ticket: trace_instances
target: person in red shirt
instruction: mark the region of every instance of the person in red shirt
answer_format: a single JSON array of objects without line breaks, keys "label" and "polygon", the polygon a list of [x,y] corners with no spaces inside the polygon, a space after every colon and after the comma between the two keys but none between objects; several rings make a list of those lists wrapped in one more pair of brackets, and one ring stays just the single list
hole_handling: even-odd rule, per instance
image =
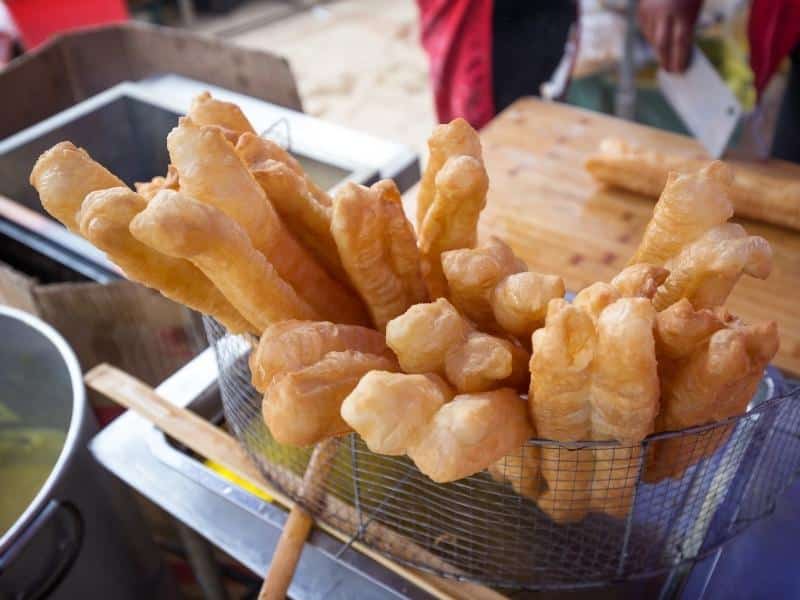
[{"label": "person in red shirt", "polygon": [[477,128],[482,127],[496,114],[522,95],[538,95],[540,85],[549,80],[563,55],[570,28],[577,18],[577,4],[572,0],[417,0],[420,13],[421,41],[429,57],[430,73],[438,119],[442,122],[447,122],[460,115]]},{"label": "person in red shirt", "polygon": [[[466,118],[474,127],[481,128],[496,114],[520,96],[538,95],[541,84],[550,79],[564,52],[570,28],[578,16],[577,2],[568,0],[417,0],[420,13],[422,44],[428,54],[437,115],[442,123],[459,116]],[[773,156],[800,163],[800,4],[800,0],[752,0],[748,30],[751,49],[750,63],[754,73],[757,92],[761,94],[784,58],[791,53],[792,66],[773,145]],[[639,27],[652,46],[662,66],[668,71],[681,72],[688,67],[696,22],[702,6],[702,0],[640,0],[638,10]]]}]

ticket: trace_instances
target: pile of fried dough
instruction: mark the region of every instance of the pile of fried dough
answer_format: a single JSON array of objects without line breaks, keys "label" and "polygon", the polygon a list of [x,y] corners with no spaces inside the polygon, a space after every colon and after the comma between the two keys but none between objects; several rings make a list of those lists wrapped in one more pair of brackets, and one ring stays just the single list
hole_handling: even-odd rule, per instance
[{"label": "pile of fried dough", "polygon": [[[61,142],[40,156],[30,176],[47,212],[100,249],[132,279],[216,319],[232,333],[252,334],[257,341],[249,360],[253,385],[263,396],[263,419],[277,442],[305,447],[355,430],[374,453],[408,456],[434,482],[450,482],[485,470],[535,502],[557,522],[576,521],[592,510],[622,516],[630,509],[635,481],[677,477],[724,442],[726,430],[687,449],[667,439],[643,457],[639,443],[649,434],[718,421],[744,411],[779,343],[775,323],[745,324],[724,309],[723,304],[742,274],[765,279],[772,265],[769,243],[731,222],[730,171],[717,161],[695,172],[670,174],[639,247],[628,266],[609,283],[594,283],[566,302],[563,280],[555,275],[534,272],[498,237],[478,245],[477,227],[489,184],[477,133],[462,119],[437,127],[429,141],[430,157],[419,188],[416,229],[405,216],[397,186],[388,179],[367,187],[347,182],[332,197],[313,183],[296,160],[274,142],[259,137],[238,107],[203,94],[198,97],[166,139],[171,163],[167,175],[130,188],[70,142]],[[619,444],[577,449],[525,443],[533,436],[562,442],[607,441]]]}]

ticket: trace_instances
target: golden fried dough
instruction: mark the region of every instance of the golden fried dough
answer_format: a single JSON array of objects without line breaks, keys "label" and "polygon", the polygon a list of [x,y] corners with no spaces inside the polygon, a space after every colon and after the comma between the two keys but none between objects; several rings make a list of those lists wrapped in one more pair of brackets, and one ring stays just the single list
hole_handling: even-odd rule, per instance
[{"label": "golden fried dough", "polygon": [[612,279],[611,284],[617,291],[621,297],[641,297],[653,299],[658,289],[665,281],[669,275],[669,271],[663,267],[652,265],[645,263],[639,263],[628,266]]},{"label": "golden fried dough", "polygon": [[442,483],[467,477],[486,468],[525,442],[533,434],[524,401],[513,390],[506,388],[483,393],[459,395],[450,400],[452,394],[444,383],[434,375],[397,374],[373,372],[364,376],[349,397],[342,403],[342,416],[365,440],[371,450],[396,455],[406,453],[423,473],[436,482]]},{"label": "golden fried dough", "polygon": [[725,327],[725,320],[718,313],[708,309],[695,310],[689,300],[684,298],[657,314],[655,330],[656,350],[659,361],[659,370],[667,362],[685,358],[697,351],[701,345],[705,343],[713,333]]},{"label": "golden fried dough", "polygon": [[449,299],[457,309],[479,327],[489,331],[497,329],[492,309],[491,298],[495,287],[509,275],[527,270],[527,265],[513,253],[512,249],[498,237],[492,236],[485,245],[477,248],[465,248],[444,252],[441,257],[442,268],[449,291]]},{"label": "golden fried dough", "polygon": [[371,329],[359,326],[336,324],[330,322],[287,320],[272,324],[264,332],[256,349],[251,353],[250,364],[252,383],[257,390],[264,392],[275,377],[309,366],[331,352],[339,352],[350,350],[377,355],[391,359],[395,357],[387,346],[383,335]]},{"label": "golden fried dough", "polygon": [[667,182],[670,172],[684,172],[698,170],[703,165],[693,164],[693,168],[687,168],[692,161],[673,155],[667,155],[633,146],[620,139],[614,138],[606,138],[600,143],[599,152],[589,157],[585,165],[590,174],[598,181],[658,199]]},{"label": "golden fried dough", "polygon": [[237,222],[213,206],[196,201],[181,191],[161,190],[131,222],[130,231],[137,240],[164,254],[189,260],[207,276],[239,312],[260,331],[275,321],[293,318],[315,320],[318,315],[277,272],[275,268],[255,249],[246,233]]},{"label": "golden fried dough", "polygon": [[340,281],[347,281],[347,275],[341,263],[336,245],[331,232],[331,207],[318,202],[308,189],[305,179],[290,169],[285,163],[273,160],[269,160],[248,167],[265,192],[289,230],[313,255],[328,272]]},{"label": "golden fried dough", "polygon": [[602,282],[597,282],[584,288],[577,293],[573,301],[573,305],[582,309],[587,313],[596,325],[601,314],[608,306],[620,298],[620,294],[614,286],[608,283]]},{"label": "golden fried dough", "polygon": [[366,315],[359,299],[329,275],[294,238],[286,228],[261,188],[235,150],[217,130],[199,126],[188,118],[183,118],[166,138],[171,159],[179,173],[181,189],[190,197],[219,209],[236,222],[249,236],[254,248],[272,264],[277,272],[319,315],[335,321],[360,324],[366,323]]},{"label": "golden fried dough", "polygon": [[528,440],[533,433],[525,403],[514,390],[504,388],[482,393],[458,395],[438,410],[418,442],[408,449],[408,454],[420,470],[435,482],[440,483],[458,480],[483,470]]},{"label": "golden fried dough", "polygon": [[506,483],[510,483],[516,493],[533,500],[537,499],[541,492],[541,481],[539,476],[540,466],[540,447],[531,445],[525,445],[500,459],[488,467],[489,473],[495,480]]},{"label": "golden fried dough", "polygon": [[537,433],[544,438],[569,442],[588,440],[613,440],[633,448],[574,450],[543,446],[541,471],[549,489],[539,498],[540,507],[559,523],[579,520],[590,510],[598,510],[616,516],[625,515],[629,509],[640,466],[638,443],[652,431],[658,408],[659,391],[653,331],[656,315],[653,305],[645,298],[617,298],[617,292],[609,284],[596,284],[580,292],[572,305],[561,299],[551,300],[544,328],[534,332],[529,401]]},{"label": "golden fried dough", "polygon": [[341,404],[364,375],[372,371],[382,371],[396,368],[396,363],[386,357],[349,350],[338,352],[330,352],[316,363],[278,378],[267,388],[262,406],[264,420],[274,438],[280,443],[296,446],[309,446],[332,436],[343,435],[351,430],[340,415]]},{"label": "golden fried dough", "polygon": [[342,403],[341,416],[362,438],[372,452],[387,455],[404,455],[408,448],[416,444],[424,433],[428,424],[439,409],[453,398],[453,392],[442,379],[433,374],[407,374],[373,371],[364,376],[349,396]]},{"label": "golden fried dough", "polygon": [[712,334],[706,348],[692,355],[673,376],[664,382],[663,409],[659,417],[659,428],[669,430],[721,420],[742,412],[753,395],[766,365],[778,350],[777,326],[773,321],[756,325],[735,324]]},{"label": "golden fried dough", "polygon": [[262,412],[266,423],[275,439],[281,443],[302,446],[310,445],[329,437],[346,433],[350,429],[340,416],[341,403],[353,389],[364,374],[374,370],[398,370],[397,362],[385,343],[382,335],[373,330],[353,325],[338,325],[333,323],[289,320],[271,325],[264,332],[249,361],[254,387],[263,393]]},{"label": "golden fried dough", "polygon": [[426,167],[422,177],[417,198],[417,212],[416,217],[417,231],[419,232],[429,209],[433,203],[436,192],[435,179],[445,162],[451,157],[465,155],[482,161],[481,146],[477,133],[464,118],[457,118],[449,123],[437,126],[428,140],[429,155]]},{"label": "golden fried dough", "polygon": [[382,332],[390,320],[404,313],[410,306],[427,300],[427,293],[420,271],[419,255],[413,230],[402,210],[399,193],[392,182],[379,182],[370,189],[354,183],[345,184],[335,196],[331,224],[331,230],[345,271],[369,309],[374,326]]},{"label": "golden fried dough", "polygon": [[[665,154],[641,148],[618,139],[610,138],[602,141],[599,153],[589,158],[585,167],[597,180],[655,198],[661,193],[671,171],[686,173],[697,171],[707,164],[708,160]],[[796,229],[800,229],[800,184],[768,175],[737,169],[729,193],[737,216],[750,218]]]},{"label": "golden fried dough", "polygon": [[247,132],[255,133],[254,129],[237,104],[214,99],[208,91],[204,91],[195,97],[192,101],[188,115],[197,124],[203,126],[216,126],[239,134]]},{"label": "golden fried dough", "polygon": [[[711,423],[743,413],[755,392],[765,367],[779,349],[777,325],[773,321],[750,326],[725,313],[693,309],[687,301],[682,301],[659,314],[656,329],[657,349],[665,355],[659,355],[659,370],[661,389],[661,411],[656,421],[656,431],[668,431]],[[690,466],[713,453],[727,438],[731,431],[730,425],[679,438],[665,439],[652,443],[645,476],[646,481],[658,481],[667,477],[679,477]]]},{"label": "golden fried dough", "polygon": [[387,344],[393,349],[403,370],[409,373],[434,373],[444,376],[460,392],[476,392],[504,386],[522,386],[527,383],[528,375],[526,365],[530,355],[525,349],[507,340],[476,331],[471,323],[467,320],[443,297],[434,302],[414,305],[402,315],[389,322],[386,329]]},{"label": "golden fried dough", "polygon": [[[553,299],[549,304],[545,327],[533,333],[533,353],[530,366],[532,376],[529,397],[530,410],[538,437],[561,441],[581,441],[591,439],[591,367],[595,352],[596,336],[592,319],[586,312],[562,299]],[[589,509],[594,468],[594,454],[592,450],[569,450],[544,445],[541,449],[541,473],[548,487],[539,499],[539,506],[554,520],[560,523],[577,521],[584,517]]]},{"label": "golden fried dough", "polygon": [[704,168],[694,173],[685,174],[671,173],[658,201],[654,208],[653,215],[646,228],[641,242],[629,264],[646,263],[662,267],[666,261],[677,254],[687,244],[696,240],[708,230],[725,222],[733,215],[733,207],[729,201],[728,196],[732,175],[727,166],[720,162],[714,161]]},{"label": "golden fried dough", "polygon": [[477,240],[477,225],[480,214],[485,205],[488,186],[488,177],[481,161],[471,156],[460,155],[449,158],[436,175],[434,198],[418,230],[419,246],[423,263],[423,272],[431,298],[443,297],[447,292],[447,284],[442,270],[441,254],[449,250],[474,247]]},{"label": "golden fried dough", "polygon": [[206,276],[189,261],[160,253],[135,239],[128,230],[131,220],[145,208],[147,203],[141,196],[125,187],[118,187],[88,193],[76,217],[81,235],[99,249],[106,253],[109,259],[122,269],[127,278],[157,290],[168,298],[215,318],[233,333],[258,332],[230,303]]},{"label": "golden fried dough", "polygon": [[597,343],[592,369],[593,373],[591,407],[593,440],[618,440],[624,447],[595,450],[595,463],[590,508],[620,518],[625,517],[630,510],[641,465],[641,441],[653,431],[654,421],[659,409],[659,386],[653,331],[656,314],[650,302],[643,298],[625,298],[615,302],[602,312],[597,322]]},{"label": "golden fried dough", "polygon": [[772,252],[767,241],[757,236],[748,236],[742,226],[726,222],[733,212],[728,196],[732,173],[721,163],[713,162],[696,173],[679,175],[673,172],[656,206],[639,248],[630,264],[645,263],[654,267],[662,266],[670,272],[658,289],[652,301],[658,310],[663,310],[682,298],[688,298],[696,308],[719,306],[724,302],[743,273],[759,278],[766,278],[771,270]]},{"label": "golden fried dough", "polygon": [[156,176],[149,182],[134,182],[135,191],[142,196],[147,201],[151,200],[161,189],[170,189],[178,192],[179,184],[178,173],[174,166],[169,164],[166,176]]},{"label": "golden fried dough", "polygon": [[386,328],[386,340],[397,356],[401,367],[406,373],[437,373],[444,374],[445,356],[450,349],[464,344],[473,328],[446,299],[441,298],[434,302],[412,306],[402,315],[389,322]]},{"label": "golden fried dough", "polygon": [[480,332],[474,331],[469,333],[464,344],[452,348],[445,357],[445,372],[447,379],[460,393],[470,393],[487,391],[500,385],[525,390],[528,383],[528,362],[531,355],[525,349],[511,341]]},{"label": "golden fried dough", "polygon": [[494,288],[491,298],[491,305],[494,317],[500,328],[522,340],[529,340],[532,333],[544,324],[548,304],[551,299],[564,297],[565,287],[562,279],[554,275],[546,275],[533,272],[523,272],[511,275],[504,279]]},{"label": "golden fried dough", "polygon": [[769,275],[772,265],[772,251],[768,242],[760,236],[749,236],[739,224],[727,223],[710,230],[664,264],[671,273],[652,301],[658,310],[663,310],[681,298],[688,298],[695,308],[717,307],[723,304],[743,273],[763,280]]},{"label": "golden fried dough", "polygon": [[642,298],[623,298],[613,303],[601,313],[597,325],[597,345],[592,367],[592,429],[593,439],[604,440],[616,440],[624,444],[635,444],[652,432],[654,419],[658,410],[658,382],[653,331],[656,315],[650,302]]},{"label": "golden fried dough", "polygon": [[485,331],[510,333],[529,346],[531,333],[543,324],[549,300],[564,295],[564,284],[560,277],[527,272],[527,267],[501,239],[493,237],[482,247],[447,251],[442,254],[442,268],[448,284],[449,298],[459,311]]},{"label": "golden fried dough", "polygon": [[287,151],[274,141],[245,132],[239,139],[236,145],[237,151],[250,169],[256,173],[267,161],[273,160],[284,164],[305,182],[307,189],[318,205],[325,206],[332,206],[332,200],[328,193],[317,186],[314,182],[305,172],[299,162]]},{"label": "golden fried dough", "polygon": [[86,195],[93,191],[126,186],[123,182],[98,163],[91,159],[87,152],[69,142],[60,142],[42,154],[35,163],[30,176],[30,183],[38,192],[42,206],[51,215],[74,233],[79,233],[76,215]]}]

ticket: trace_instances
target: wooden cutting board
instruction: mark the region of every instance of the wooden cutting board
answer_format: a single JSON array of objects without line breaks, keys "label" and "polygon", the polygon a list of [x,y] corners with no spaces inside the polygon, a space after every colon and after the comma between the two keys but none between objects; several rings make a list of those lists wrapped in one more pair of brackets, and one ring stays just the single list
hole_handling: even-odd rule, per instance
[{"label": "wooden cutting board", "polygon": [[[483,240],[491,234],[504,238],[533,270],[560,274],[569,290],[576,291],[595,281],[608,280],[624,267],[633,252],[652,213],[653,200],[617,189],[600,187],[583,168],[584,161],[605,137],[616,136],[662,152],[703,156],[702,148],[693,139],[562,104],[527,98],[518,101],[493,120],[481,133],[485,161],[490,178],[488,203],[481,219],[480,233]],[[750,221],[741,221],[749,233],[764,236],[774,249],[774,270],[767,282],[743,276],[727,305],[731,311],[748,321],[777,320],[780,329],[781,347],[774,363],[793,374],[800,374],[800,242],[800,232]],[[795,180],[800,179],[800,167],[776,161],[763,164],[735,163],[736,169],[751,169]],[[412,190],[406,196],[406,210],[413,216],[416,192]]]}]

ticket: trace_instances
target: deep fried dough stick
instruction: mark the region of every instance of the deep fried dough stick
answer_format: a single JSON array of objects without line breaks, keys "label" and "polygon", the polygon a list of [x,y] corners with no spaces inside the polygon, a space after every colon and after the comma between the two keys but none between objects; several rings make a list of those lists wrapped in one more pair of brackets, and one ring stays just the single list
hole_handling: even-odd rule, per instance
[{"label": "deep fried dough stick", "polygon": [[483,391],[500,386],[518,386],[526,384],[528,376],[526,366],[529,355],[523,348],[507,340],[476,331],[471,323],[467,320],[443,297],[432,303],[414,305],[403,314],[389,322],[386,329],[387,344],[393,349],[404,371],[411,373],[434,373],[447,377],[459,392],[472,392]]},{"label": "deep fried dough stick", "polygon": [[708,230],[725,222],[733,215],[733,207],[727,197],[732,177],[730,170],[721,162],[715,161],[696,173],[685,174],[671,173],[668,180],[654,209],[652,217],[646,228],[640,245],[628,264],[647,263],[662,267],[667,260],[678,253],[687,244],[696,240]]},{"label": "deep fried dough stick", "polygon": [[435,186],[436,177],[447,160],[453,156],[467,155],[482,161],[481,145],[477,133],[463,118],[457,118],[449,123],[437,126],[428,140],[429,156],[418,191],[416,221],[418,233],[420,230],[430,207],[433,203],[436,191]]},{"label": "deep fried dough stick", "polygon": [[382,332],[390,320],[405,312],[410,306],[427,300],[427,293],[420,271],[419,255],[413,230],[402,210],[399,193],[392,182],[378,182],[372,189],[352,183],[344,185],[334,199],[331,229],[343,265],[351,281],[369,308],[374,326]]},{"label": "deep fried dough stick", "polygon": [[[670,171],[686,173],[698,170],[708,164],[708,160],[665,154],[641,148],[618,139],[609,138],[602,141],[599,153],[589,158],[586,167],[593,176],[600,181],[652,197],[657,198],[665,186]],[[800,229],[800,184],[765,175],[737,169],[729,193],[737,216],[746,217],[796,229]]]},{"label": "deep fried dough stick", "polygon": [[629,448],[566,451],[560,448],[542,448],[542,472],[549,488],[539,499],[540,506],[555,520],[561,522],[579,520],[590,510],[599,510],[615,516],[627,515],[640,465],[640,451],[636,445],[651,432],[658,407],[658,382],[653,331],[656,312],[646,298],[618,298],[615,289],[607,284],[596,284],[581,292],[572,306],[559,299],[551,300],[545,326],[533,334],[534,353],[531,362],[532,379],[529,400],[537,432],[543,437],[560,441],[615,440]]},{"label": "deep fried dough stick", "polygon": [[340,408],[343,401],[364,375],[370,372],[396,369],[396,362],[385,357],[349,350],[338,352],[330,352],[317,362],[300,370],[286,374],[275,381],[267,388],[262,405],[263,418],[274,438],[280,443],[296,446],[309,446],[329,437],[343,435],[351,430],[340,415]]},{"label": "deep fried dough stick", "polygon": [[592,367],[593,375],[591,405],[593,440],[617,440],[623,447],[595,450],[595,470],[592,485],[591,508],[619,518],[626,516],[630,510],[641,465],[641,441],[652,432],[659,407],[659,384],[653,330],[656,314],[650,302],[644,298],[624,298],[613,303],[601,313],[597,325],[597,344]]},{"label": "deep fried dough stick", "polygon": [[87,152],[69,142],[60,142],[45,152],[37,160],[31,172],[30,184],[37,189],[42,205],[48,213],[58,220],[74,233],[79,233],[76,215],[86,195],[92,191],[126,186],[123,182],[98,163],[91,159]]},{"label": "deep fried dough stick", "polygon": [[477,248],[452,250],[442,254],[442,265],[449,289],[449,298],[460,311],[485,331],[511,334],[519,339],[528,348],[532,332],[543,325],[549,299],[563,296],[565,291],[563,281],[560,277],[528,272],[527,267],[501,239],[492,236],[487,244]]},{"label": "deep fried dough stick", "polygon": [[467,477],[486,468],[528,440],[533,432],[524,402],[513,389],[503,388],[481,393],[458,395],[437,411],[420,440],[408,449],[408,454],[420,470],[437,483],[443,483]]},{"label": "deep fried dough stick", "polygon": [[[274,160],[267,160],[255,165],[248,165],[252,173],[267,195],[289,230],[314,256],[328,271],[340,281],[347,281],[347,275],[342,265],[331,231],[331,207],[320,203],[309,191],[305,179],[290,169],[285,163]],[[247,155],[240,151],[240,155],[247,161]]]},{"label": "deep fried dough stick", "polygon": [[213,98],[208,91],[204,91],[195,97],[192,101],[188,115],[197,124],[203,126],[207,125],[221,127],[237,134],[241,134],[246,132],[255,133],[254,129],[238,105]]},{"label": "deep fried dough stick", "polygon": [[500,238],[491,236],[485,245],[475,248],[465,248],[444,252],[441,256],[442,269],[447,282],[450,300],[457,309],[479,327],[489,331],[497,329],[491,302],[492,293],[497,285],[511,274],[527,271],[527,265],[515,255],[511,248]]},{"label": "deep fried dough stick", "polygon": [[405,374],[374,371],[366,375],[342,404],[341,416],[362,438],[372,452],[387,455],[404,455],[410,446],[415,445],[424,433],[427,425],[439,409],[453,398],[453,392],[441,378],[434,374]]},{"label": "deep fried dough stick", "polygon": [[739,224],[727,223],[710,230],[664,264],[671,273],[652,300],[658,310],[663,310],[681,298],[688,298],[695,308],[718,307],[724,303],[743,273],[761,279],[767,278],[772,269],[772,251],[768,242],[760,236],[749,236]]},{"label": "deep fried dough stick", "polygon": [[666,280],[670,272],[665,268],[645,263],[639,263],[628,266],[612,279],[611,284],[617,291],[621,297],[641,297],[653,299],[658,289]]},{"label": "deep fried dough stick", "polygon": [[309,192],[318,205],[325,206],[332,206],[332,199],[326,191],[318,187],[315,183],[306,173],[298,161],[287,151],[278,144],[272,140],[248,133],[244,133],[238,140],[236,148],[250,169],[257,171],[266,161],[272,160],[283,163],[304,181]]},{"label": "deep fried dough stick", "polygon": [[412,306],[402,315],[387,323],[386,334],[387,344],[393,349],[403,370],[408,373],[438,373],[444,375],[445,356],[450,349],[464,344],[472,330],[471,326],[446,299],[442,298],[432,303]]},{"label": "deep fried dough stick", "polygon": [[725,316],[708,309],[695,310],[689,300],[684,298],[658,313],[656,320],[655,332],[656,350],[659,361],[659,369],[662,373],[662,366],[669,362],[684,359],[699,350],[701,345],[705,344],[713,333],[725,327]]},{"label": "deep fried dough stick", "polygon": [[[529,397],[529,405],[538,437],[560,441],[578,441],[591,439],[590,389],[591,379],[591,368],[596,342],[596,337],[592,320],[586,312],[562,299],[553,299],[549,304],[545,327],[533,333],[533,353],[530,366],[532,376]],[[539,506],[556,522],[568,522],[580,520],[588,512],[591,499],[591,488],[594,470],[594,454],[592,450],[567,451],[563,449],[545,446],[541,450],[541,473],[549,488],[539,497]]]},{"label": "deep fried dough stick", "polygon": [[254,248],[270,262],[281,277],[319,314],[334,321],[350,323],[366,323],[366,316],[360,301],[348,290],[330,277],[288,231],[264,193],[234,149],[217,130],[199,127],[188,118],[183,118],[166,138],[171,159],[179,173],[181,188],[188,196],[215,207],[228,215],[247,232]]},{"label": "deep fried dough stick", "polygon": [[189,261],[160,253],[135,239],[128,230],[131,220],[145,208],[147,203],[141,196],[125,187],[119,187],[92,192],[87,195],[77,215],[77,221],[81,235],[99,249],[106,253],[109,259],[122,269],[127,278],[157,290],[168,298],[215,318],[233,333],[259,332],[254,326],[247,322],[204,274]]},{"label": "deep fried dough stick", "polygon": [[135,182],[134,187],[137,193],[143,197],[147,201],[151,200],[161,189],[170,189],[175,191],[179,191],[179,184],[178,173],[174,166],[169,164],[166,176],[157,176],[153,178],[148,182]]},{"label": "deep fried dough stick", "polygon": [[341,402],[353,389],[363,374],[373,370],[397,370],[398,366],[391,352],[386,346],[382,335],[373,330],[358,326],[292,320],[273,324],[265,330],[257,347],[250,357],[253,385],[263,393],[262,412],[266,423],[275,439],[281,443],[304,446],[351,431],[340,415]]},{"label": "deep fried dough stick", "polygon": [[515,492],[532,500],[536,500],[541,495],[540,464],[540,457],[541,451],[538,446],[526,445],[500,459],[488,467],[489,474],[497,481],[504,483],[510,483]]},{"label": "deep fried dough stick", "polygon": [[511,341],[480,332],[475,331],[468,334],[466,341],[463,345],[454,347],[446,354],[444,367],[447,378],[460,393],[472,393],[486,391],[501,385],[522,390],[526,389],[529,381],[528,362],[531,354],[521,346]]},{"label": "deep fried dough stick", "polygon": [[389,359],[394,359],[394,355],[387,346],[383,335],[374,330],[359,326],[336,324],[330,322],[287,320],[272,324],[263,334],[256,349],[250,355],[250,366],[253,386],[263,393],[274,378],[310,365],[318,361],[329,352],[357,351],[362,353],[383,356]]},{"label": "deep fried dough stick", "polygon": [[438,172],[435,181],[436,194],[418,230],[419,246],[423,262],[423,272],[431,298],[437,298],[446,295],[447,283],[442,270],[441,259],[442,253],[454,249],[475,247],[477,239],[477,225],[480,214],[486,203],[486,194],[488,187],[488,177],[481,161],[470,156],[461,155],[449,158]]},{"label": "deep fried dough stick", "polygon": [[[744,412],[757,387],[767,363],[773,358],[780,345],[775,322],[747,325],[724,312],[705,309],[695,310],[688,301],[682,300],[658,315],[656,330],[662,409],[656,421],[656,431],[670,431],[715,422]],[[680,477],[689,466],[714,453],[730,436],[731,426],[726,426],[683,437],[660,440],[652,444],[644,479],[649,482],[659,481],[667,477]]]},{"label": "deep fried dough stick", "polygon": [[246,233],[235,221],[213,206],[196,201],[184,193],[163,190],[131,221],[130,230],[135,238],[159,252],[178,258],[188,259],[208,277],[239,312],[261,332],[274,321],[294,318],[314,320],[319,316],[277,272],[275,268],[255,249]]},{"label": "deep fried dough stick", "polygon": [[448,402],[453,392],[435,375],[414,375],[386,373],[375,371],[365,375],[342,405],[342,417],[362,436],[373,451],[408,455],[422,472],[436,482],[442,483],[467,477],[487,467],[525,442],[532,432],[524,401],[512,390],[506,388],[485,393],[458,395]]}]

